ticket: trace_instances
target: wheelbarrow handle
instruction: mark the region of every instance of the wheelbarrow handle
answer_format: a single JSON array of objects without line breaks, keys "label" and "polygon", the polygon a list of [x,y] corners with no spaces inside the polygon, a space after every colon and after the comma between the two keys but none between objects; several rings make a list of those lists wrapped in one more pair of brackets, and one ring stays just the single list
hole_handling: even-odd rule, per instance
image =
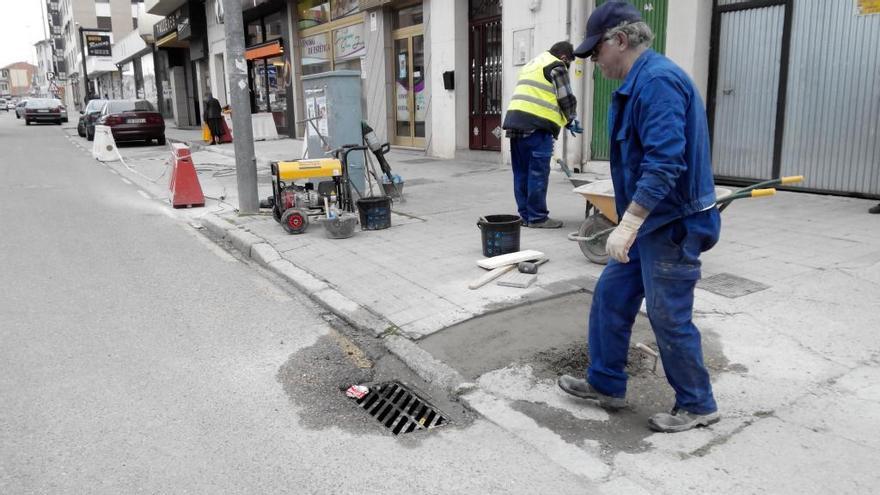
[{"label": "wheelbarrow handle", "polygon": [[799,175],[797,176],[788,176],[780,178],[781,184],[791,184],[801,182],[805,179],[803,175]]}]

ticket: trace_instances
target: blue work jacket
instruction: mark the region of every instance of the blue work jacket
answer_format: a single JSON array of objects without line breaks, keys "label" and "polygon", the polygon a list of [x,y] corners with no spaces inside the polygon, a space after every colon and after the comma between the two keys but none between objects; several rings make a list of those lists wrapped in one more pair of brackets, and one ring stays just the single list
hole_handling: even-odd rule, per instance
[{"label": "blue work jacket", "polygon": [[664,56],[648,49],[637,59],[620,88],[613,93],[609,116],[611,173],[614,186],[617,214],[621,217],[632,200],[651,212],[638,232],[640,237],[671,221],[713,207],[715,198],[707,120],[704,105],[695,84],[683,70]]}]

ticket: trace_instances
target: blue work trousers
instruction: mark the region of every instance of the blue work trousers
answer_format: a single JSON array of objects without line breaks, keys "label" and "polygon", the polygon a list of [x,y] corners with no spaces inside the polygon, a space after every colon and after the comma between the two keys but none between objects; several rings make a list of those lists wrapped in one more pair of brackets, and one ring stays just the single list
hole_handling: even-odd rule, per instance
[{"label": "blue work trousers", "polygon": [[647,312],[656,340],[667,379],[675,392],[677,408],[696,414],[707,414],[717,410],[707,370],[703,361],[700,333],[692,321],[695,286],[701,275],[699,256],[718,241],[720,230],[720,214],[715,207],[674,221],[638,238],[630,250],[628,264],[611,260],[602,273],[596,287],[589,318],[588,336],[590,364],[587,370],[587,380],[598,391],[614,397],[624,397],[628,378],[625,371],[632,327],[644,298],[646,302]]},{"label": "blue work trousers", "polygon": [[510,139],[512,167],[514,183],[514,193],[517,204],[519,215],[525,223],[539,223],[545,221],[548,217],[546,197],[550,167],[550,162],[553,152],[553,136],[546,131],[536,130],[526,138],[514,138]]}]

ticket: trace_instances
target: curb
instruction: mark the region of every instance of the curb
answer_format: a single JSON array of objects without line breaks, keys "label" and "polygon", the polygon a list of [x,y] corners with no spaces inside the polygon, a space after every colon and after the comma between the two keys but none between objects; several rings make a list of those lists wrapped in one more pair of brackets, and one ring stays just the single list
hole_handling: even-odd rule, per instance
[{"label": "curb", "polygon": [[367,309],[338,291],[331,285],[285,259],[265,240],[214,214],[207,214],[201,218],[202,226],[213,235],[228,242],[240,252],[290,283],[313,301],[359,330],[367,332],[381,339],[386,349],[402,361],[419,376],[426,381],[440,386],[454,395],[460,395],[476,388],[475,384],[466,380],[460,373],[434,357],[400,332],[394,324]]}]

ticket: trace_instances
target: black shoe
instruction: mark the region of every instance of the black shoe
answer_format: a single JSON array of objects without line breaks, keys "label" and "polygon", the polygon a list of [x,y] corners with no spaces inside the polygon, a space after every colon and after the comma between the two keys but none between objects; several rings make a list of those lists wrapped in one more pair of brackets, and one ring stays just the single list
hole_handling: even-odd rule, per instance
[{"label": "black shoe", "polygon": [[877,203],[879,204],[869,209],[868,212],[872,214],[880,214],[880,203]]},{"label": "black shoe", "polygon": [[552,219],[548,217],[547,219],[541,222],[527,223],[523,223],[523,226],[531,228],[538,228],[555,229],[563,227],[563,222],[558,220]]},{"label": "black shoe", "polygon": [[557,383],[560,388],[567,393],[580,398],[598,401],[600,407],[612,410],[617,410],[626,407],[626,402],[625,398],[614,397],[606,395],[594,389],[586,380],[573,377],[569,375],[563,375],[558,378]]}]

